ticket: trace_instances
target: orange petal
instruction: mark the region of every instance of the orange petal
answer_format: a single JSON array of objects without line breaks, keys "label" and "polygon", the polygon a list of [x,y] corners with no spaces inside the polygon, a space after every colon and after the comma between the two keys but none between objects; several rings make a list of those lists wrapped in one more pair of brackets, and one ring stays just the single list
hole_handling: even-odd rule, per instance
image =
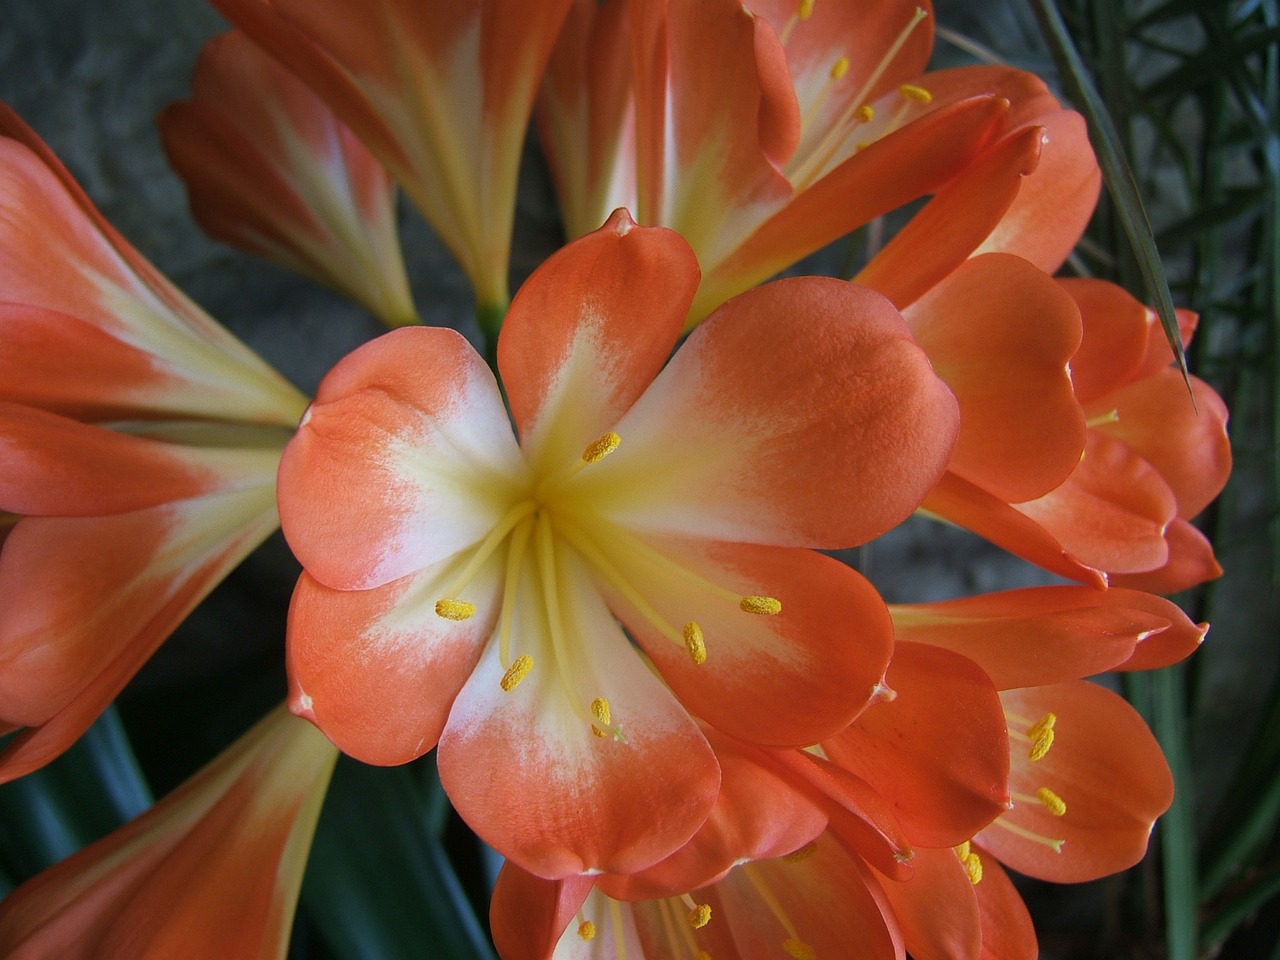
[{"label": "orange petal", "polygon": [[1131,657],[1113,668],[1117,670],[1145,670],[1156,669],[1182,661],[1198,649],[1208,630],[1208,623],[1194,624],[1177,605],[1163,598],[1115,586],[1109,593],[1125,596],[1125,604],[1148,609],[1152,614],[1168,619],[1170,626],[1144,637]]},{"label": "orange petal", "polygon": [[546,960],[551,957],[562,934],[571,923],[592,889],[593,883],[591,877],[573,876],[557,880],[547,880],[529,873],[513,862],[505,861],[499,873],[491,897],[489,918],[493,940],[503,960]]},{"label": "orange petal", "polygon": [[1043,135],[1040,128],[1032,127],[1013,133],[988,150],[946,184],[893,237],[853,279],[884,294],[901,310],[916,301],[966,260],[997,225],[1017,195],[1022,179],[1031,174],[1039,161]]},{"label": "orange petal", "polygon": [[344,358],[322,381],[316,399],[281,459],[279,483],[282,527],[292,549],[309,573],[320,582],[338,589],[365,589],[398,579],[449,556],[484,537],[499,519],[524,468],[495,382],[483,359],[453,330],[415,327],[398,330],[368,343]]},{"label": "orange petal", "polygon": [[1085,442],[1085,419],[1076,400],[1067,365],[1080,343],[1080,320],[1076,305],[1045,274],[1016,256],[990,255],[970,259],[903,313],[920,347],[927,353],[937,373],[955,395],[960,405],[960,432],[948,469],[1012,504],[1039,497],[1061,484],[1078,464]]},{"label": "orange petal", "polygon": [[1074,299],[1080,311],[1083,333],[1080,349],[1071,362],[1072,377],[1078,399],[1086,405],[1135,379],[1147,349],[1149,330],[1148,309],[1121,287],[1111,282],[1087,278],[1058,278],[1055,282]]},{"label": "orange petal", "polygon": [[29,728],[6,744],[0,764],[0,781],[15,778],[54,759],[83,733],[173,629],[276,525],[270,482],[260,486],[108,517],[80,518],[25,517],[8,534],[0,560],[0,691],[4,721]]},{"label": "orange petal", "polygon": [[[528,576],[521,578],[521,598],[514,615],[511,657],[530,656],[533,667],[518,684],[505,690],[501,684],[508,667],[500,642],[492,642],[454,703],[438,749],[440,777],[456,809],[481,837],[501,853],[540,877],[559,878],[590,871],[630,873],[654,864],[688,841],[709,814],[721,783],[715,755],[692,718],[640,659],[573,554],[558,548],[555,560],[559,578],[555,598],[563,623],[559,640],[548,623],[546,598],[538,596]],[[597,700],[609,705],[603,721]]]},{"label": "orange petal", "polygon": [[332,590],[303,572],[295,590],[289,613],[287,644],[292,710],[315,724],[346,753],[368,764],[393,765],[409,762],[434,747],[445,724],[451,704],[474,667],[496,621],[498,592],[495,570],[487,571],[468,588],[469,601],[476,601],[476,614],[462,623],[439,618],[434,609],[462,564],[443,563],[371,590]]},{"label": "orange petal", "polygon": [[572,0],[551,0],[532,16],[522,0],[456,3],[427,11],[392,0],[364,3],[342,0],[214,0],[218,11],[313,89],[393,173],[470,276],[481,305],[498,306],[506,302],[506,279],[518,164],[532,102],[557,33]]},{"label": "orange petal", "polygon": [[1000,702],[995,687],[979,667],[961,655],[928,644],[899,643],[885,680],[897,697],[874,703],[845,730],[821,744],[832,762],[866,780],[886,797],[908,838],[917,846],[934,847],[960,844],[1004,810],[1007,799],[1008,745]]},{"label": "orange petal", "polygon": [[669,356],[698,279],[697,263],[687,244],[674,232],[661,228],[637,227],[625,210],[618,210],[601,229],[566,246],[535,271],[515,297],[498,342],[499,369],[524,451],[534,467],[544,473],[578,459],[584,447],[609,430],[650,384]]},{"label": "orange petal", "polygon": [[1175,514],[1176,506],[1174,495],[1158,472],[1126,445],[1095,430],[1089,430],[1085,452],[1076,470],[1060,487],[1041,498],[1016,505],[1016,509],[1044,527],[1080,561],[1099,569],[1126,573],[1150,570],[1163,566],[1169,556],[1163,533]]},{"label": "orange petal", "polygon": [[1134,651],[1187,618],[1170,603],[1133,591],[1120,589],[1104,590],[1065,586],[1030,588],[962,598],[944,602],[890,607],[897,639],[944,647],[970,658],[985,671],[999,690],[1078,679],[1113,669],[1133,657]]},{"label": "orange petal", "polygon": [[[0,299],[15,306],[6,308],[3,325],[16,330],[19,338],[0,364],[9,400],[42,394],[68,412],[93,398],[71,375],[75,368],[88,366],[83,348],[71,350],[71,371],[61,371],[55,388],[35,382],[35,375],[51,366],[47,353],[72,338],[62,325],[69,316],[128,346],[110,348],[102,359],[121,366],[94,376],[98,384],[115,388],[97,400],[98,409],[142,411],[147,415],[213,417],[292,426],[306,400],[263,361],[187,299],[109,227],[46,146],[7,107],[0,107],[0,278]],[[136,380],[131,378],[144,365],[155,368]],[[10,370],[17,373],[16,387],[9,387]]]},{"label": "orange petal", "polygon": [[637,211],[636,156],[627,6],[619,0],[575,0],[553,50],[540,96],[537,115],[540,140],[554,179],[566,235],[574,239],[597,229],[619,206]]},{"label": "orange petal", "polygon": [[[1056,718],[1051,748],[1037,761],[1027,759],[1026,738],[1015,742],[1010,778],[1015,801],[1013,809],[977,837],[981,845],[1017,871],[1054,882],[1079,882],[1104,876],[1131,866],[1144,856],[1154,821],[1172,802],[1173,781],[1157,743],[1135,710],[1116,694],[1083,680],[1069,683],[1010,691],[1001,695],[1011,726],[1028,726],[1051,712]],[[1056,817],[1036,796],[1045,787],[1065,804],[1065,813]],[[1047,841],[1060,841],[1058,852]]]},{"label": "orange petal", "polygon": [[959,957],[978,957],[983,934],[977,888],[971,883],[965,867],[951,848],[918,850],[914,859],[912,878],[903,882],[884,881],[881,886],[904,937],[905,945],[913,960],[948,960]]},{"label": "orange petal", "polygon": [[1111,579],[1115,585],[1153,593],[1172,594],[1222,576],[1223,570],[1215,558],[1213,546],[1203,533],[1182,518],[1175,518],[1166,529],[1165,538],[1169,552],[1168,561],[1162,566],[1153,570],[1134,574],[1116,574]]},{"label": "orange petal", "polygon": [[210,491],[221,480],[208,462],[201,464],[201,451],[118,433],[20,405],[0,402],[0,509],[21,515],[88,516],[121,513],[194,497]]},{"label": "orange petal", "polygon": [[984,855],[985,851],[977,848],[983,867],[982,881],[973,887],[978,902],[982,931],[982,945],[981,960],[1036,960],[1040,955],[1034,924],[1023,900],[1016,887],[995,857]]},{"label": "orange petal", "polygon": [[169,106],[157,120],[171,164],[186,182],[194,215],[209,235],[300,272],[340,290],[392,326],[416,321],[396,230],[394,182],[384,168],[308,87],[241,34],[233,32],[213,38],[202,50],[193,81],[194,99]]},{"label": "orange petal", "polygon": [[106,956],[150,960],[180,956],[194,960],[283,957],[287,950],[306,857],[336,752],[313,727],[279,708],[195,776],[140,817],[24,884],[0,903],[0,940],[13,955],[92,960]]},{"label": "orange petal", "polygon": [[641,872],[627,876],[600,876],[596,887],[614,899],[632,900],[676,896],[719,880],[736,864],[792,854],[817,837],[827,825],[827,816],[817,798],[808,796],[782,767],[773,762],[770,752],[756,749],[707,730],[708,739],[715,750],[721,772],[721,791],[709,816],[691,840],[666,859]]},{"label": "orange petal", "polygon": [[977,486],[948,471],[922,503],[923,510],[978,534],[991,542],[1052,572],[1105,589],[1107,580],[1098,569],[1085,565],[1069,553],[1051,532],[1031,518]]},{"label": "orange petal", "polygon": [[1221,492],[1231,472],[1232,458],[1226,427],[1228,413],[1225,405],[1212,388],[1197,378],[1191,377],[1191,398],[1180,373],[1168,367],[1098,399],[1094,406],[1116,411],[1114,420],[1101,423],[1096,429],[1122,442],[1156,469],[1177,498],[1178,516],[1188,520],[1197,515]]},{"label": "orange petal", "polygon": [[794,94],[775,39],[735,0],[708,0],[695,6],[662,0],[630,5],[631,56],[634,81],[638,217],[641,222],[672,227],[687,238],[705,263],[720,259],[713,251],[761,220],[761,213],[784,203],[792,195],[790,186],[771,161],[770,153],[786,152],[784,144],[794,140],[799,120]]},{"label": "orange petal", "polygon": [[[1004,133],[1007,104],[991,96],[980,96],[930,112],[891,135],[875,141],[853,155],[769,219],[720,262],[702,261],[705,276],[689,316],[694,323],[729,297],[747,289],[874,218],[938,189]],[[938,148],[940,142],[949,145],[945,151]]]},{"label": "orange petal", "polygon": [[705,538],[834,548],[864,542],[903,520],[934,484],[950,451],[956,424],[954,399],[934,374],[895,310],[879,295],[834,279],[801,278],[765,285],[731,301],[689,337],[655,383],[614,428],[623,440],[619,451],[580,479],[583,494],[610,504],[610,519],[638,531]]},{"label": "orange petal", "polygon": [[[648,655],[663,678],[691,712],[741,740],[776,746],[807,746],[843,728],[868,701],[882,678],[892,650],[892,629],[881,597],[867,581],[843,564],[815,552],[737,544],[659,542],[658,549],[678,565],[660,569],[645,557],[617,563],[649,604],[676,632],[695,622],[705,640],[705,662],[696,663],[679,639],[664,635],[624,597],[611,596],[610,605]],[[768,596],[781,601],[781,612],[772,616],[754,615],[707,587],[707,582],[729,588],[738,596]]]}]

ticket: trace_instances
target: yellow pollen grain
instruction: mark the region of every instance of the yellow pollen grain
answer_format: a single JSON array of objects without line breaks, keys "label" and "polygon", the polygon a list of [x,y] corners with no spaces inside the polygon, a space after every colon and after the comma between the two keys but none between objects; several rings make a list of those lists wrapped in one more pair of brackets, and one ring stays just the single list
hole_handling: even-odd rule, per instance
[{"label": "yellow pollen grain", "polygon": [[1033,762],[1042,759],[1049,751],[1055,739],[1055,734],[1053,728],[1046,728],[1038,733],[1034,738],[1028,752],[1028,759]]},{"label": "yellow pollen grain", "polygon": [[684,625],[682,634],[690,658],[694,664],[699,666],[705,663],[707,659],[707,653],[704,636],[700,628],[696,622],[690,621]]},{"label": "yellow pollen grain", "polygon": [[870,105],[864,105],[858,109],[855,115],[858,120],[862,123],[869,123],[873,121],[875,116],[874,108]]},{"label": "yellow pollen grain", "polygon": [[532,669],[534,664],[532,657],[528,655],[521,655],[515,659],[500,680],[500,687],[505,692],[511,692],[522,682]]},{"label": "yellow pollen grain", "polygon": [[604,697],[597,697],[591,702],[590,709],[593,716],[604,726],[609,726],[611,722],[611,712],[609,703]]},{"label": "yellow pollen grain", "polygon": [[837,81],[841,79],[848,73],[850,67],[850,60],[848,56],[841,56],[832,66],[830,72],[830,80]]},{"label": "yellow pollen grain", "polygon": [[700,929],[709,923],[712,912],[709,904],[697,904],[687,915],[688,922],[691,928],[696,929]]},{"label": "yellow pollen grain", "polygon": [[910,84],[903,84],[897,89],[901,96],[908,100],[921,104],[926,105],[931,103],[933,98],[931,92],[921,86]]},{"label": "yellow pollen grain", "polygon": [[584,941],[590,941],[594,939],[596,935],[596,929],[594,923],[589,920],[584,920],[578,925],[577,932],[578,937]]},{"label": "yellow pollen grain", "polygon": [[740,601],[739,606],[742,611],[753,614],[770,616],[779,614],[782,609],[781,602],[775,598],[766,596],[743,596]]},{"label": "yellow pollen grain", "polygon": [[971,842],[966,840],[954,848],[953,849],[957,856],[962,862],[966,860],[970,853],[971,849]]},{"label": "yellow pollen grain", "polygon": [[980,857],[975,851],[970,851],[963,861],[964,866],[970,883],[975,886],[979,884],[983,878],[983,865]]},{"label": "yellow pollen grain", "polygon": [[781,857],[785,862],[794,863],[801,862],[811,857],[816,850],[816,842],[810,841],[796,850]]},{"label": "yellow pollen grain", "polygon": [[817,960],[817,955],[814,949],[806,943],[796,938],[787,938],[782,945],[784,951],[795,960]]},{"label": "yellow pollen grain", "polygon": [[470,619],[476,612],[475,605],[467,601],[455,599],[441,599],[436,602],[434,609],[437,616],[447,620],[460,622]]},{"label": "yellow pollen grain", "polygon": [[1067,808],[1065,801],[1051,789],[1047,787],[1041,787],[1036,792],[1036,797],[1045,808],[1055,817],[1061,817],[1066,814]]},{"label": "yellow pollen grain", "polygon": [[597,463],[616,450],[620,444],[622,438],[616,433],[609,431],[584,448],[581,459],[588,464]]},{"label": "yellow pollen grain", "polygon": [[1026,730],[1026,734],[1029,738],[1034,739],[1041,735],[1044,730],[1052,730],[1056,724],[1056,713],[1048,712],[1035,723]]}]

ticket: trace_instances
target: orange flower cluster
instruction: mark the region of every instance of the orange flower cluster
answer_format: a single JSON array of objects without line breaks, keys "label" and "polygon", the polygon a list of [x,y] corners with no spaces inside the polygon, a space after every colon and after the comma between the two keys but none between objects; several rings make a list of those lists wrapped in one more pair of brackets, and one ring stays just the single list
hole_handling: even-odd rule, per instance
[{"label": "orange flower cluster", "polygon": [[[194,97],[161,116],[165,145],[210,233],[332,285],[397,329],[347,355],[308,401],[169,284],[109,226],[40,140],[6,109],[0,119],[0,725],[0,779],[25,775],[70,746],[181,620],[278,522],[302,566],[285,637],[291,713],[278,711],[144,817],[24,885],[0,904],[0,955],[74,957],[283,957],[310,836],[337,750],[374,765],[404,764],[437,747],[441,781],[461,816],[506,859],[491,906],[493,936],[503,958],[545,958],[1036,957],[1035,930],[1005,869],[1065,883],[1101,877],[1137,863],[1174,787],[1158,746],[1133,708],[1089,676],[1170,665],[1192,653],[1206,632],[1160,596],[1218,575],[1211,547],[1189,521],[1221,491],[1231,467],[1224,404],[1193,377],[1194,407],[1151,311],[1104,281],[1054,278],[1094,209],[1100,177],[1081,121],[1032,76],[1007,67],[928,72],[932,11],[910,0],[556,0],[530,8],[507,0],[212,0],[238,31],[211,41],[196,69]],[[1063,579],[1061,585],[891,606],[864,577],[824,552],[868,543],[917,512],[963,526]],[[436,229],[472,282],[493,365],[453,330],[418,326],[394,226],[397,183]],[[572,241],[541,265],[508,304],[506,279],[520,150],[534,110]],[[768,278],[848,232],[916,200],[924,202],[854,278]]]}]

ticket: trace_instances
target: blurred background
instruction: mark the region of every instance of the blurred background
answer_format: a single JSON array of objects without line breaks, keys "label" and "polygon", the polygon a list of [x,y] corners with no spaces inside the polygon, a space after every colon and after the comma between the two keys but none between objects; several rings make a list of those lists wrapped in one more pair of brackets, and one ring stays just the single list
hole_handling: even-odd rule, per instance
[{"label": "blurred background", "polygon": [[[1280,563],[1276,361],[1280,145],[1280,5],[1274,0],[1166,0],[1162,2],[1059,0],[1060,11],[1131,161],[1177,304],[1202,314],[1190,368],[1217,388],[1231,407],[1235,473],[1224,495],[1201,519],[1227,575],[1179,599],[1194,618],[1214,624],[1204,648],[1187,664],[1128,680],[1123,689],[1157,732],[1179,781],[1176,806],[1157,828],[1147,861],[1124,875],[1076,887],[1026,884],[1045,958],[1280,958],[1280,697]],[[0,0],[0,94],[45,138],[116,227],[191,296],[309,393],[340,356],[382,331],[378,323],[334,293],[205,239],[188,215],[184,190],[164,159],[153,118],[168,103],[185,97],[198,48],[226,25],[200,0]],[[132,816],[203,764],[285,694],[281,639],[296,566],[278,535],[249,559],[163,647],[84,742],[47,770],[0,789],[0,894]],[[429,758],[405,768],[378,771],[342,761],[321,824],[304,890],[293,957],[380,960],[491,955],[484,928],[493,863],[447,806]],[[926,600],[1052,581],[1050,577],[962,532],[915,520],[851,558],[890,600]],[[937,0],[937,66],[995,60],[1034,71],[1066,91],[1032,10],[1023,0]],[[423,321],[476,334],[466,280],[417,214],[406,208],[401,215],[409,276]],[[513,287],[561,242],[554,198],[541,158],[527,149],[517,214]],[[1118,281],[1148,302],[1135,259],[1106,198],[1071,268]],[[838,272],[867,242],[856,236],[792,272]]]}]

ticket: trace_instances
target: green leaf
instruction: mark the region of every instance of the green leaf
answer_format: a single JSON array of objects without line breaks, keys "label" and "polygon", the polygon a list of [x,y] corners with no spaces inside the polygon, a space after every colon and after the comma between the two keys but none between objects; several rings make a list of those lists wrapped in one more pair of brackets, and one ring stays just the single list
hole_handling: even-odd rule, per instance
[{"label": "green leaf", "polygon": [[107,709],[82,738],[60,757],[43,768],[0,787],[0,818],[7,826],[0,840],[0,864],[16,883],[39,872],[103,836],[147,809],[153,801],[114,707]]},{"label": "green leaf", "polygon": [[1138,188],[1118,134],[1053,0],[1031,0],[1043,34],[1057,64],[1067,91],[1085,117],[1107,188],[1115,205],[1118,219],[1131,246],[1149,297],[1157,312],[1184,379],[1188,378],[1186,359],[1179,335],[1175,309],[1164,269]]},{"label": "green leaf", "polygon": [[1173,805],[1160,821],[1160,840],[1164,866],[1164,898],[1168,960],[1193,960],[1197,957],[1199,934],[1197,911],[1199,900],[1193,782],[1186,732],[1185,678],[1182,664],[1156,671],[1151,678],[1154,729],[1173,774],[1176,790]]},{"label": "green leaf", "polygon": [[486,933],[445,850],[433,821],[439,821],[439,785],[434,776],[418,777],[413,767],[373,768],[343,757],[338,763],[320,819],[302,890],[302,910],[334,956],[349,960],[419,960],[424,957],[492,958],[493,952]]}]

